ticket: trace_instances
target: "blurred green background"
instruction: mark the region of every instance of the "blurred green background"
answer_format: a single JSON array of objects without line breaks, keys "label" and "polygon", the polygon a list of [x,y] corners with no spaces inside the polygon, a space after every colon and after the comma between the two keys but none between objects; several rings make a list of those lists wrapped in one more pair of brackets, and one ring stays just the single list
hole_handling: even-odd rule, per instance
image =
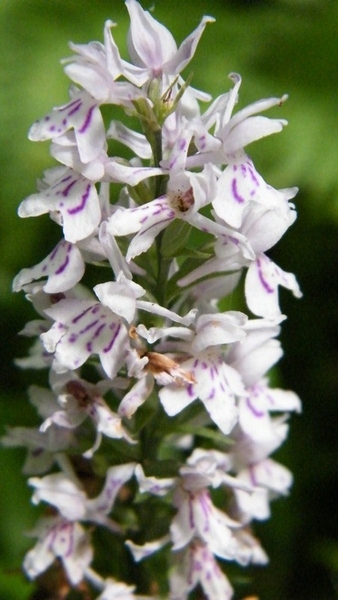
[{"label": "blurred green background", "polygon": [[[249,570],[250,583],[239,588],[238,599],[252,591],[262,600],[333,600],[338,597],[338,437],[337,366],[338,328],[337,228],[338,222],[338,0],[234,0],[154,1],[142,0],[143,8],[155,7],[154,16],[171,30],[179,43],[196,25],[204,13],[216,17],[216,23],[207,27],[192,64],[194,75],[193,85],[217,95],[229,89],[228,73],[237,70],[243,77],[239,108],[259,98],[289,94],[289,100],[282,108],[269,112],[289,120],[289,125],[280,135],[259,142],[248,149],[262,175],[275,187],[300,186],[297,198],[298,220],[271,255],[282,268],[296,273],[305,296],[300,302],[282,292],[282,309],[288,316],[281,335],[286,357],[280,362],[279,375],[282,387],[295,389],[303,401],[303,414],[292,419],[289,439],[275,457],[293,470],[295,481],[291,495],[274,503],[272,521],[257,525],[256,529],[271,560],[268,568]],[[14,357],[23,355],[28,344],[16,334],[34,314],[22,295],[11,295],[11,280],[21,268],[37,264],[53,247],[57,230],[46,215],[37,219],[20,220],[15,213],[19,202],[36,189],[36,179],[52,163],[47,144],[33,144],[27,140],[26,133],[31,123],[55,106],[66,102],[69,82],[59,63],[60,58],[69,56],[68,40],[80,43],[102,39],[103,23],[108,17],[119,23],[113,33],[124,55],[128,17],[122,0],[0,0],[0,176],[1,214],[0,223],[1,265],[0,275],[1,329],[1,424],[26,425],[34,423],[34,415],[27,403],[25,389],[32,380],[32,372],[22,373],[13,366]],[[25,454],[20,450],[1,449],[0,454],[0,600],[27,600],[33,589],[21,575],[22,556],[32,543],[23,534],[34,525],[36,513],[29,503],[30,494],[20,470]]]}]

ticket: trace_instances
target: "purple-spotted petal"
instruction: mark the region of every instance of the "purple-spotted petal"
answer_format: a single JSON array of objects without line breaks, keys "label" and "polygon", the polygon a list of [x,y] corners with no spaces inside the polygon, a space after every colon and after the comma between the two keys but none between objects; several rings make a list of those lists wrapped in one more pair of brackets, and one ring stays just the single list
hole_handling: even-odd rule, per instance
[{"label": "purple-spotted petal", "polygon": [[135,463],[128,463],[108,468],[105,484],[100,494],[95,498],[91,500],[87,500],[87,518],[95,520],[99,520],[101,515],[106,515],[110,513],[116,498],[119,491],[126,481],[128,481],[133,475],[135,468]]},{"label": "purple-spotted petal", "polygon": [[22,269],[13,281],[13,291],[20,291],[27,284],[42,278],[48,278],[43,288],[46,293],[51,294],[63,292],[70,289],[80,281],[84,273],[85,268],[83,259],[81,253],[77,247],[69,242],[61,241],[55,248],[43,261],[31,268]]},{"label": "purple-spotted petal", "polygon": [[66,299],[59,302],[45,312],[56,321],[51,329],[40,337],[48,351],[54,353],[53,362],[54,371],[61,373],[78,368],[93,354],[98,354],[102,365],[107,375],[111,378],[115,376],[124,361],[128,346],[128,333],[123,322],[107,308],[96,302],[84,300],[70,300]]},{"label": "purple-spotted petal", "polygon": [[96,100],[85,91],[81,90],[67,104],[52,110],[48,115],[34,123],[29,131],[29,139],[33,141],[42,141],[56,138],[72,128],[74,129],[81,159],[85,163],[89,162],[98,156],[105,146],[105,132],[103,120]]},{"label": "purple-spotted petal", "polygon": [[20,217],[38,216],[45,213],[56,211],[61,214],[65,240],[74,243],[91,235],[99,224],[101,217],[100,205],[98,195],[94,184],[89,180],[70,169],[62,170],[62,176],[57,168],[56,170],[56,176],[50,185],[38,193],[31,195],[22,202],[19,207],[18,213]]},{"label": "purple-spotted petal", "polygon": [[299,299],[302,295],[299,286],[295,277],[292,273],[288,273],[284,271],[274,263],[265,255],[261,253],[257,258],[250,266],[247,273],[245,284],[245,291],[246,299],[249,309],[256,315],[272,319],[279,316],[281,313],[278,300],[278,286],[280,285],[292,291],[293,295]]}]

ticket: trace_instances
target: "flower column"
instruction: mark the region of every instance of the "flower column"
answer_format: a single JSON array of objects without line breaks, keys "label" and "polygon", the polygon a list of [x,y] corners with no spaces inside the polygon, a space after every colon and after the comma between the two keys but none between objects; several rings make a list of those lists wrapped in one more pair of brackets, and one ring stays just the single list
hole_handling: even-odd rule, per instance
[{"label": "flower column", "polygon": [[[277,338],[283,318],[278,301],[279,284],[301,296],[295,277],[274,264],[266,254],[295,220],[294,189],[275,190],[262,179],[245,151],[245,145],[283,129],[285,120],[264,118],[260,113],[284,101],[285,97],[259,101],[233,114],[241,81],[237,74],[229,75],[234,87],[213,101],[209,95],[195,89],[180,74],[193,57],[209,16],[178,47],[172,35],[134,0],[126,0],[130,21],[128,46],[131,62],[122,59],[111,31],[113,22],[106,21],[103,43],[70,44],[75,55],[65,61],[65,71],[73,82],[68,102],[31,126],[30,140],[51,140],[51,155],[61,164],[46,172],[37,192],[22,202],[18,212],[23,218],[48,213],[62,231],[62,239],[38,265],[23,269],[14,280],[14,291],[24,290],[40,317],[27,325],[21,334],[37,338],[29,357],[18,361],[23,367],[46,370],[46,387],[31,386],[29,395],[42,421],[37,428],[13,428],[3,439],[3,444],[27,446],[28,456],[24,469],[34,490],[32,502],[45,508],[32,534],[39,541],[26,555],[23,568],[30,579],[53,572],[53,595],[76,588],[83,598],[133,600],[142,594],[179,600],[199,596],[199,586],[208,599],[231,598],[234,590],[226,574],[226,561],[266,564],[267,556],[252,532],[252,520],[269,518],[271,498],[288,493],[293,478],[287,469],[269,457],[287,437],[289,412],[301,410],[296,394],[269,387],[268,371],[283,355]],[[106,124],[99,109],[103,104],[122,107],[127,117],[138,117],[139,127],[136,131],[116,119]],[[243,293],[249,315],[236,310],[221,312],[220,301],[242,283],[245,275]],[[129,160],[115,155],[115,141],[126,145]],[[101,548],[98,530],[104,528],[110,546]],[[87,266],[96,271],[94,286]],[[109,571],[103,558],[109,554]],[[211,103],[203,112],[201,102]]]}]

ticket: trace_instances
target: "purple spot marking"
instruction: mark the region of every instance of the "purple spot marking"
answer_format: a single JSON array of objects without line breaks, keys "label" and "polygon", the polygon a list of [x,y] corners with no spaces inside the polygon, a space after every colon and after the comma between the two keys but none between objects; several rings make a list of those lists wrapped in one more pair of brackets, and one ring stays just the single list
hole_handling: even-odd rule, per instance
[{"label": "purple spot marking", "polygon": [[259,279],[262,285],[267,293],[274,293],[275,289],[269,285],[269,284],[264,277],[261,265],[261,260],[259,259],[257,259],[257,266]]},{"label": "purple spot marking", "polygon": [[61,244],[62,246],[63,244],[61,241],[54,249],[50,255],[50,260],[53,260],[58,252],[60,248]]},{"label": "purple spot marking", "polygon": [[55,275],[61,274],[67,267],[69,263],[69,258],[67,255],[65,260],[55,272]]},{"label": "purple spot marking", "polygon": [[232,193],[234,198],[238,203],[242,204],[245,202],[245,198],[241,196],[238,192],[237,187],[237,182],[236,178],[233,178],[232,181]]},{"label": "purple spot marking", "polygon": [[63,107],[58,109],[58,112],[63,112],[73,107],[78,105],[78,103],[82,104],[82,100],[80,99],[76,99],[74,100]]},{"label": "purple spot marking", "polygon": [[193,384],[189,384],[186,389],[187,389],[187,392],[190,397],[196,396],[195,395],[193,389]]},{"label": "purple spot marking", "polygon": [[140,237],[141,236],[145,234],[149,231],[154,227],[157,227],[159,224],[159,222],[163,223],[167,222],[172,221],[175,216],[175,212],[173,211],[172,210],[169,214],[169,217],[165,219],[161,219],[161,221],[156,222],[144,230],[139,232]]},{"label": "purple spot marking", "polygon": [[202,563],[199,561],[194,561],[194,570],[197,571],[202,571]]},{"label": "purple spot marking", "polygon": [[255,417],[259,418],[264,417],[265,413],[264,412],[259,410],[251,403],[250,398],[246,398],[246,403],[248,407],[254,415]]},{"label": "purple spot marking", "polygon": [[241,171],[244,178],[246,176],[247,168],[245,164],[241,164]]},{"label": "purple spot marking", "polygon": [[200,495],[200,499],[199,497],[200,502],[205,518],[205,520],[204,531],[208,531],[210,527],[209,526],[209,517],[208,519],[210,512],[210,501],[208,493],[204,491]]},{"label": "purple spot marking", "polygon": [[75,214],[83,210],[85,206],[89,196],[91,188],[91,184],[88,184],[86,188],[86,190],[84,194],[82,195],[81,202],[79,205],[71,209],[68,209],[68,214]]},{"label": "purple spot marking", "polygon": [[257,486],[258,483],[256,478],[255,475],[255,471],[253,465],[249,465],[249,468],[248,468],[250,476],[251,481],[254,486]]},{"label": "purple spot marking", "polygon": [[66,126],[67,124],[67,119],[63,119],[62,121],[62,125]]},{"label": "purple spot marking", "polygon": [[[80,109],[82,105],[82,101],[78,101],[80,102],[76,105],[75,104],[73,109],[69,111],[67,116],[69,117],[76,113]],[[68,109],[70,106],[72,105],[68,105]]]},{"label": "purple spot marking", "polygon": [[214,399],[216,393],[215,388],[212,388],[212,389],[208,397],[207,396],[207,400],[211,400]]},{"label": "purple spot marking", "polygon": [[99,337],[100,334],[103,329],[105,328],[106,324],[104,323],[100,325],[95,332],[93,338],[94,339],[98,337]]},{"label": "purple spot marking", "polygon": [[72,323],[76,323],[91,310],[92,307],[90,306],[81,313],[72,319]]},{"label": "purple spot marking", "polygon": [[62,195],[65,197],[67,197],[69,192],[73,186],[77,183],[77,181],[76,179],[72,181],[71,182],[62,192]]},{"label": "purple spot marking", "polygon": [[92,117],[92,114],[94,110],[96,107],[96,105],[93,105],[89,110],[87,114],[86,118],[82,126],[78,131],[81,134],[85,132],[89,125]]},{"label": "purple spot marking", "polygon": [[174,166],[177,160],[177,156],[175,157],[170,161],[169,166],[169,170],[171,170]]},{"label": "purple spot marking", "polygon": [[78,335],[77,337],[77,334],[73,333],[69,336],[68,342],[69,340],[69,343],[74,343],[77,339]]},{"label": "purple spot marking", "polygon": [[79,331],[79,334],[83,334],[91,330],[98,322],[98,320],[97,320],[88,324],[86,327]]},{"label": "purple spot marking", "polygon": [[259,186],[259,182],[254,171],[252,167],[249,167],[249,172],[252,180],[257,186],[258,188]]},{"label": "purple spot marking", "polygon": [[194,496],[191,494],[189,496],[189,522],[191,529],[194,529],[195,527],[194,517],[193,513],[193,509],[192,504]]},{"label": "purple spot marking", "polygon": [[[48,114],[44,119],[46,122],[50,120],[50,116]],[[37,124],[39,121],[36,121]]]},{"label": "purple spot marking", "polygon": [[113,346],[116,339],[118,335],[121,328],[121,327],[119,324],[116,329],[116,331],[109,344],[104,349],[103,347],[103,352],[107,353],[108,352],[110,351]]},{"label": "purple spot marking", "polygon": [[89,341],[88,343],[87,341],[86,348],[88,352],[92,352],[92,343]]},{"label": "purple spot marking", "polygon": [[70,175],[67,176],[62,179],[61,179],[60,183],[63,183],[70,180],[72,176]]}]

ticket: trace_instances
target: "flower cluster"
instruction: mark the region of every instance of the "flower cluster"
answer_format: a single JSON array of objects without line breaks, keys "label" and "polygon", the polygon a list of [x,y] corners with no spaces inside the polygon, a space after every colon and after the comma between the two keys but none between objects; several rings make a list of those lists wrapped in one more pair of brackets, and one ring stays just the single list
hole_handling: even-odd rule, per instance
[{"label": "flower cluster", "polygon": [[[278,337],[283,319],[278,300],[278,286],[286,287],[297,297],[302,296],[294,275],[283,271],[266,254],[295,220],[295,188],[276,190],[264,181],[244,149],[250,143],[281,130],[286,121],[260,115],[263,111],[283,103],[285,97],[264,99],[234,113],[241,82],[240,75],[231,73],[231,89],[214,100],[180,75],[193,57],[202,32],[214,19],[206,16],[178,48],[170,32],[133,0],[125,0],[130,19],[128,46],[131,63],[121,57],[112,33],[114,22],[105,23],[103,43],[69,44],[74,55],[65,60],[65,71],[72,81],[69,101],[33,124],[28,135],[34,141],[51,140],[51,154],[60,164],[46,171],[36,193],[23,200],[18,210],[22,218],[48,213],[63,233],[60,241],[38,265],[22,269],[13,282],[14,291],[24,290],[40,317],[26,325],[21,334],[37,338],[28,357],[17,360],[21,367],[46,370],[46,388],[33,385],[28,393],[43,422],[38,428],[10,428],[2,443],[28,447],[24,470],[33,489],[32,503],[47,505],[31,535],[38,540],[24,559],[24,570],[31,580],[53,569],[55,594],[65,585],[98,600],[133,600],[141,595],[186,600],[194,588],[201,588],[209,600],[232,598],[233,590],[224,568],[224,561],[265,564],[268,557],[252,531],[252,522],[270,517],[270,500],[288,493],[292,480],[290,471],[270,457],[287,436],[289,413],[300,410],[300,401],[294,392],[269,387],[268,371],[283,355]],[[110,545],[104,550],[112,572],[100,574],[99,536],[95,533],[103,527]],[[248,311],[224,310],[234,289],[243,290],[242,306]],[[125,120],[107,120],[106,105],[125,114]],[[132,583],[131,564],[140,562],[145,571]],[[126,126],[128,117],[136,130]]]}]

